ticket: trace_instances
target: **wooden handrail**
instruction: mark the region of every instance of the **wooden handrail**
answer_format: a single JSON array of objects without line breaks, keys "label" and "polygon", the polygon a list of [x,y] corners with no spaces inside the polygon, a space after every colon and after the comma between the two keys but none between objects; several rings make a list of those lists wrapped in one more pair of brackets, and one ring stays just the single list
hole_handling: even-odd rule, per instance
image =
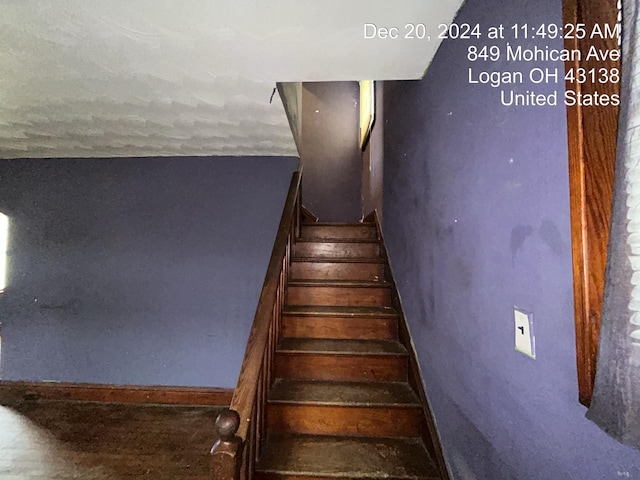
[{"label": "wooden handrail", "polygon": [[[258,304],[237,383],[229,409],[222,412],[216,421],[216,428],[219,439],[211,450],[213,471],[215,480],[235,480],[251,478],[255,460],[260,451],[260,434],[264,424],[264,405],[266,401],[266,394],[271,382],[271,376],[273,353],[279,332],[279,324],[282,307],[284,303],[284,290],[290,255],[291,247],[297,233],[300,219],[300,191],[302,168],[293,174]],[[229,420],[237,417],[237,422]]]},{"label": "wooden handrail", "polygon": [[282,261],[285,256],[288,240],[290,234],[300,182],[300,171],[293,174],[289,191],[281,219],[257,308],[247,345],[236,388],[229,408],[240,414],[241,422],[237,434],[241,439],[245,440],[249,419],[247,415],[250,411],[258,386],[256,381],[267,344],[271,316],[279,283],[279,278],[282,267]]}]

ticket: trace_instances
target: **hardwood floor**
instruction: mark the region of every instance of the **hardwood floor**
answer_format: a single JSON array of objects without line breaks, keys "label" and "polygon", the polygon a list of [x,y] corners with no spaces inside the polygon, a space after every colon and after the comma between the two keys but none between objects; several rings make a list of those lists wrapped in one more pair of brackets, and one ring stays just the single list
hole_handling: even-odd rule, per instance
[{"label": "hardwood floor", "polygon": [[209,466],[209,451],[213,442],[214,421],[222,407],[119,404],[61,401],[35,401],[3,402],[0,398],[0,479],[5,480],[126,480],[130,479],[177,480],[211,480]]}]

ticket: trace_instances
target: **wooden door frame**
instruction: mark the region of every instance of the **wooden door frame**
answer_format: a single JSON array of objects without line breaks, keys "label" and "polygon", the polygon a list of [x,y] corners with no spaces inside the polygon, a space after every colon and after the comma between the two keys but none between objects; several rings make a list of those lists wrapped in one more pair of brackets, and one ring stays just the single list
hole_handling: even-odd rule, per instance
[{"label": "wooden door frame", "polygon": [[[571,225],[574,290],[576,345],[578,376],[579,401],[586,406],[590,404],[595,376],[600,325],[601,308],[604,290],[604,279],[613,195],[613,180],[616,150],[618,115],[618,106],[581,106],[577,104],[567,108]],[[563,0],[563,24],[584,24],[586,32],[592,32],[594,25],[613,27],[617,21],[617,0]],[[620,68],[620,62],[609,60],[603,62],[586,61],[586,54],[591,46],[609,51],[618,47],[617,39],[592,38],[588,35],[583,39],[565,39],[565,48],[582,51],[582,59],[564,63],[567,72],[572,68]],[[619,93],[619,84],[577,84],[566,81],[566,88],[583,94],[604,93],[609,95]]]}]

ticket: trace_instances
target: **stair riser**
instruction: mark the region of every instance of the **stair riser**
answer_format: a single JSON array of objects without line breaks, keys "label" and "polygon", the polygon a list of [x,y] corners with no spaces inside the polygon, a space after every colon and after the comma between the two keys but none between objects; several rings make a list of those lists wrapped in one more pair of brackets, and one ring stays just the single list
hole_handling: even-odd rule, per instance
[{"label": "stair riser", "polygon": [[[352,480],[351,477],[332,477],[313,475],[315,474],[301,475],[291,475],[284,473],[275,473],[255,472],[253,478],[255,480]],[[356,480],[442,480],[441,476],[436,474],[432,475],[418,477],[414,476],[410,477],[393,477],[376,475],[366,476],[359,474]]]},{"label": "stair riser", "polygon": [[375,226],[369,225],[328,226],[318,225],[301,225],[301,238],[310,239],[377,239],[377,232]]},{"label": "stair riser", "polygon": [[354,243],[332,242],[299,242],[294,245],[294,256],[299,257],[319,257],[334,258],[338,257],[351,258],[374,258],[379,256],[379,245],[376,243]]},{"label": "stair riser", "polygon": [[391,302],[390,289],[387,287],[354,287],[312,286],[293,286],[289,285],[287,293],[287,305],[294,305],[342,306],[374,306],[379,307],[386,306],[390,306]]},{"label": "stair riser", "polygon": [[356,407],[282,404],[269,404],[267,410],[267,427],[270,432],[283,432],[319,435],[382,437],[404,436],[414,437],[420,434],[420,411],[418,407]]},{"label": "stair riser", "polygon": [[355,280],[376,281],[384,279],[384,268],[383,264],[375,263],[352,263],[308,262],[294,261],[291,266],[290,274],[292,279],[303,279],[348,280]]},{"label": "stair riser", "polygon": [[[306,475],[302,476],[296,475],[290,475],[284,474],[272,473],[254,472],[254,480],[337,480],[336,477],[331,477],[311,475]],[[368,480],[367,478],[363,477],[358,480]],[[384,480],[396,480],[396,479],[385,478]],[[397,479],[402,480],[404,479]]]},{"label": "stair riser", "polygon": [[[307,475],[291,475],[284,473],[275,473],[255,472],[253,476],[254,480],[352,480],[345,477],[332,477],[320,476],[311,474]],[[422,477],[392,477],[386,476],[382,477],[378,475],[368,476],[358,475],[357,480],[443,480],[440,476],[431,475]]]},{"label": "stair riser", "polygon": [[[278,473],[271,473],[255,472],[253,476],[254,480],[346,480],[339,477],[328,477],[313,475],[288,475],[285,473],[282,474]],[[384,480],[407,480],[405,479],[385,478]],[[368,478],[364,477],[358,477],[358,480],[369,480]],[[371,479],[372,480],[380,480],[380,477]]]},{"label": "stair riser", "polygon": [[282,321],[282,337],[307,338],[346,339],[365,339],[396,340],[398,332],[397,327],[397,320],[393,318],[342,317],[304,316],[298,316],[284,315]]},{"label": "stair riser", "polygon": [[307,353],[303,354],[283,352],[276,353],[275,370],[276,377],[316,380],[341,381],[406,381],[408,368],[407,358],[403,356],[385,355],[350,355],[342,354],[338,355]]}]

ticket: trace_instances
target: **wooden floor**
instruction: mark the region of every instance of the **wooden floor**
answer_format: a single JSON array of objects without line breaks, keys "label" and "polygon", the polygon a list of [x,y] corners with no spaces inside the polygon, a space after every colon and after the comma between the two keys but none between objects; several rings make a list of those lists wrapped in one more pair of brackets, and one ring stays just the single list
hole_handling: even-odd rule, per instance
[{"label": "wooden floor", "polygon": [[150,479],[157,480],[211,480],[208,454],[213,442],[214,420],[222,407],[194,407],[76,402],[66,401],[34,401],[4,402],[0,401],[0,480],[65,480],[69,479],[104,480]]}]

